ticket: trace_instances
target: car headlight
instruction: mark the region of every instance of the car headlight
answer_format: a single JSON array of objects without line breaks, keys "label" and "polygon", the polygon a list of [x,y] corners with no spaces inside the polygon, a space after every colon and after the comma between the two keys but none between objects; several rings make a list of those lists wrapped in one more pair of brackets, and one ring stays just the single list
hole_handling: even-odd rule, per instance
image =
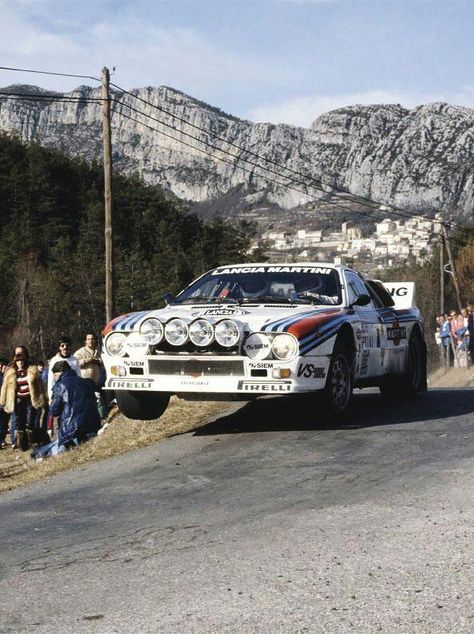
[{"label": "car headlight", "polygon": [[145,341],[150,345],[155,345],[159,343],[163,338],[164,330],[162,323],[158,319],[154,318],[150,318],[141,323],[140,329],[140,334]]},{"label": "car headlight", "polygon": [[188,326],[182,319],[176,318],[168,322],[165,327],[165,338],[167,342],[174,346],[179,346],[184,344],[188,339]]},{"label": "car headlight", "polygon": [[297,355],[298,351],[298,342],[294,336],[288,333],[276,334],[272,343],[272,351],[274,355],[277,359],[286,360],[291,359]]},{"label": "car headlight", "polygon": [[212,326],[207,320],[203,319],[198,319],[191,324],[189,328],[189,337],[192,343],[199,347],[207,346],[213,341],[214,335],[214,331]]},{"label": "car headlight", "polygon": [[124,356],[126,352],[126,335],[120,332],[112,332],[107,338],[105,342],[105,346],[107,353],[113,356]]},{"label": "car headlight", "polygon": [[221,345],[225,347],[231,347],[235,346],[238,342],[240,338],[240,333],[238,325],[234,321],[227,319],[219,322],[215,327],[215,338],[217,342]]}]

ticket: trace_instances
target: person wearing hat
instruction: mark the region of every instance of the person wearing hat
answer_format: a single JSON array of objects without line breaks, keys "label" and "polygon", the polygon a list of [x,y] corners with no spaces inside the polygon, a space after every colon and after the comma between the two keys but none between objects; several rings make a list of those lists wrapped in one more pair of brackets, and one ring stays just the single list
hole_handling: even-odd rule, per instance
[{"label": "person wearing hat", "polygon": [[38,460],[57,454],[81,443],[96,435],[100,427],[100,420],[95,397],[93,380],[80,378],[75,371],[68,365],[69,361],[64,359],[51,364],[50,373],[54,375],[55,381],[52,390],[52,397],[50,405],[50,413],[60,421],[56,440],[48,444],[35,448],[32,457]]},{"label": "person wearing hat", "polygon": [[[72,355],[72,339],[68,336],[63,336],[59,338],[58,347],[58,353],[49,361],[49,369],[53,368],[54,364],[59,361],[67,361],[71,369],[75,371],[78,376],[81,376],[81,373],[78,359]],[[53,387],[56,381],[53,373],[51,370],[48,374],[48,397],[51,401]]]}]

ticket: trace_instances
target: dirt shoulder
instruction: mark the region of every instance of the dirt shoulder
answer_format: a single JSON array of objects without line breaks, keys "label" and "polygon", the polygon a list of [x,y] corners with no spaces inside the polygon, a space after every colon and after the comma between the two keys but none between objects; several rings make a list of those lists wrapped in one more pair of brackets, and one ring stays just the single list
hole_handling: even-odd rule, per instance
[{"label": "dirt shoulder", "polygon": [[453,388],[474,387],[474,365],[470,368],[440,368],[431,374],[428,381],[429,388]]}]

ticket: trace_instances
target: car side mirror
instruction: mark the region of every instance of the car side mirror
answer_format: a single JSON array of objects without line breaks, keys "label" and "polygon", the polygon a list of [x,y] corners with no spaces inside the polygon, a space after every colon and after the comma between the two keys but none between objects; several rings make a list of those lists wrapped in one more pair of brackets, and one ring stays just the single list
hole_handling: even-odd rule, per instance
[{"label": "car side mirror", "polygon": [[168,292],[166,292],[165,294],[164,292],[163,298],[166,304],[167,305],[171,304],[175,299],[175,297],[172,293]]},{"label": "car side mirror", "polygon": [[349,308],[352,308],[354,306],[364,306],[368,305],[371,301],[370,295],[366,294],[362,294],[358,296],[356,300],[349,305]]}]

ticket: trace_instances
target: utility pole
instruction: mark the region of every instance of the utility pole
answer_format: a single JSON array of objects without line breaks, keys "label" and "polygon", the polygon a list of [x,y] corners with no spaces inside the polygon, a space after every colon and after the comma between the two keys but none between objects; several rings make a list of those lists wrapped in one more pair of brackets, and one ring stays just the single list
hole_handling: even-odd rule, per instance
[{"label": "utility pole", "polygon": [[459,312],[461,312],[462,305],[461,303],[460,292],[457,277],[456,270],[455,268],[450,245],[447,234],[446,225],[442,222],[442,227],[443,235],[446,246],[447,251],[455,288]]},{"label": "utility pole", "polygon": [[444,236],[441,228],[440,235],[440,315],[444,316],[445,312],[445,283],[444,277],[445,273],[444,266]]},{"label": "utility pole", "polygon": [[104,192],[105,214],[105,295],[106,323],[109,323],[113,317],[114,309],[113,263],[113,243],[112,220],[112,175],[111,142],[110,107],[110,88],[109,84],[110,78],[108,67],[102,68],[102,99],[103,127],[103,149],[104,171]]}]

